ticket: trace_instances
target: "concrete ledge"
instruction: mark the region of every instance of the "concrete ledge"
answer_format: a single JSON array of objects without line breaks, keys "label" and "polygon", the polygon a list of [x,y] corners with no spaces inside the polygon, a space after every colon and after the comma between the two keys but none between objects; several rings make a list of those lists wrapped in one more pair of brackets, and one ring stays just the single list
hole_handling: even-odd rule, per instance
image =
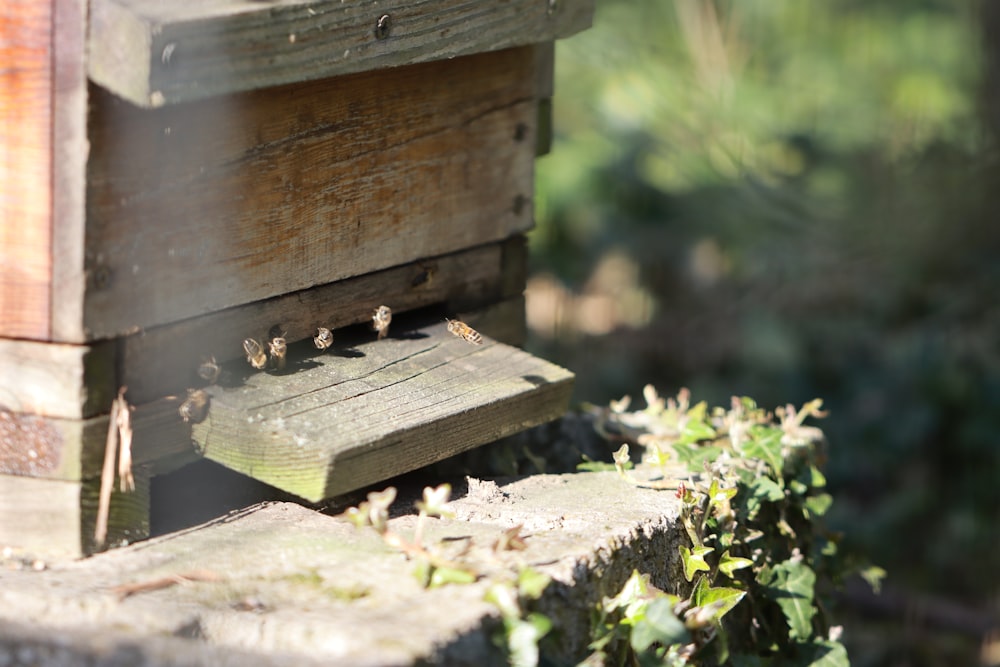
[{"label": "concrete ledge", "polygon": [[[634,488],[612,473],[581,473],[453,484],[455,519],[429,520],[424,543],[441,549],[447,557],[469,563],[485,575],[475,583],[424,590],[413,576],[414,563],[385,544],[372,529],[357,530],[345,520],[290,503],[264,503],[205,525],[78,561],[52,565],[43,571],[0,569],[0,664],[91,665],[249,664],[452,665],[505,664],[491,638],[499,626],[497,610],[482,599],[491,581],[509,576],[521,564],[531,565],[554,579],[538,606],[555,622],[546,653],[557,661],[575,661],[584,656],[589,634],[590,610],[602,596],[615,594],[634,568],[650,574],[655,585],[672,592],[683,582],[677,551],[683,531],[676,524],[678,502],[673,493]],[[185,575],[194,580],[120,599],[117,587]],[[495,552],[491,546],[504,531],[522,523],[527,549]],[[416,524],[416,514],[406,512],[390,519],[390,531],[410,537]],[[393,509],[409,512],[420,488],[402,489]]]}]

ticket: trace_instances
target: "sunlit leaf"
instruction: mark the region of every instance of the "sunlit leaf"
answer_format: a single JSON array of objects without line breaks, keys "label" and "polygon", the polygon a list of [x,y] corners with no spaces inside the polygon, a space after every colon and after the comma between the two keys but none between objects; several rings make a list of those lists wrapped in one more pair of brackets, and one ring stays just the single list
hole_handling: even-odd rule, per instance
[{"label": "sunlit leaf", "polygon": [[680,550],[686,580],[690,582],[698,571],[710,571],[711,568],[705,560],[705,556],[713,551],[713,548],[701,546],[701,547],[696,546],[693,550],[681,545]]},{"label": "sunlit leaf", "polygon": [[654,643],[659,643],[665,646],[690,642],[690,635],[683,622],[673,613],[673,606],[667,598],[658,598],[648,605],[644,618],[635,625],[631,634],[630,641],[633,648],[638,654],[645,651]]},{"label": "sunlit leaf", "polygon": [[753,566],[752,560],[740,557],[731,557],[728,550],[720,557],[719,570],[731,578],[735,571]]},{"label": "sunlit leaf", "polygon": [[784,615],[789,627],[789,636],[793,639],[806,639],[812,635],[811,621],[816,611],[813,601],[816,574],[803,561],[789,560],[778,564],[772,568],[763,568],[758,575],[758,580],[765,588],[765,594],[777,603]]},{"label": "sunlit leaf", "polygon": [[509,619],[507,623],[507,631],[508,647],[510,651],[510,666],[515,667],[537,667],[539,660],[538,641],[551,630],[552,624],[548,617],[538,613],[531,613],[524,619]]},{"label": "sunlit leaf", "polygon": [[825,493],[815,496],[811,496],[805,500],[805,507],[812,516],[819,517],[825,515],[828,510],[832,505],[833,499],[831,495]]}]

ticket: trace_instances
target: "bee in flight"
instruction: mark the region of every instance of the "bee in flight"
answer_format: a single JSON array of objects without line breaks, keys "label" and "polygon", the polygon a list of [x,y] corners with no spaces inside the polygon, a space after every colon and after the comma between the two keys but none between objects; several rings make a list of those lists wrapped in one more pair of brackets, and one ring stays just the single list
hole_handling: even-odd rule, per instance
[{"label": "bee in flight", "polygon": [[316,334],[313,339],[315,347],[320,350],[327,350],[332,344],[334,339],[331,329],[324,327],[319,327]]},{"label": "bee in flight", "polygon": [[279,371],[285,369],[286,361],[287,343],[283,332],[280,336],[276,335],[271,338],[268,344],[272,363],[275,369]]},{"label": "bee in flight", "polygon": [[197,372],[199,376],[210,384],[215,384],[219,378],[221,370],[216,361],[215,357],[213,356],[202,361],[198,368]]},{"label": "bee in flight", "polygon": [[463,339],[469,343],[475,345],[481,345],[483,341],[482,335],[471,327],[463,322],[456,320],[446,319],[448,331],[454,335]]},{"label": "bee in flight", "polygon": [[204,390],[198,389],[188,389],[188,395],[186,400],[179,405],[178,412],[185,422],[200,423],[205,417],[209,400],[208,394]]},{"label": "bee in flight", "polygon": [[388,335],[389,326],[392,318],[392,311],[388,306],[382,305],[373,311],[372,322],[373,329],[378,332],[378,340],[380,340]]},{"label": "bee in flight", "polygon": [[263,369],[267,363],[267,357],[261,344],[253,338],[248,338],[243,341],[243,347],[246,354],[247,360],[254,369]]}]

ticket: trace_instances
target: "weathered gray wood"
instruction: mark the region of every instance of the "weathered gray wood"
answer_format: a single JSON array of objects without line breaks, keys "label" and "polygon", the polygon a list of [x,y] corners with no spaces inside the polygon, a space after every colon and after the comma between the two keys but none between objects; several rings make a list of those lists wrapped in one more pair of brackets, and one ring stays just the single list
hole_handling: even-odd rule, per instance
[{"label": "weathered gray wood", "polygon": [[[98,477],[102,467],[109,416],[104,415],[87,419],[59,419],[1,411],[0,416],[0,474],[16,475],[57,480],[77,481]],[[195,460],[199,457],[192,445],[190,425],[181,420],[177,410],[183,397],[173,396],[135,407],[132,416],[134,436],[132,446],[133,462],[136,467],[145,466],[152,474],[160,474]]]},{"label": "weathered gray wood", "polygon": [[247,93],[146,112],[96,92],[90,103],[91,154],[88,166],[87,292],[84,324],[89,338],[111,337],[506,238],[529,229],[533,222],[534,105],[534,48],[522,48]]},{"label": "weathered gray wood", "polygon": [[259,2],[232,0],[204,0],[200,2],[164,2],[160,0],[94,0],[91,4],[89,47],[89,74],[94,81],[139,106],[153,107],[240,91],[454,57],[543,42],[571,35],[591,25],[594,0],[508,0],[501,2],[474,0],[413,0],[383,4],[369,0],[331,0]]},{"label": "weathered gray wood", "polygon": [[[0,475],[0,545],[17,547],[42,556],[78,557],[93,552],[93,536],[99,483],[96,479],[83,482]],[[136,488],[133,492],[121,493],[116,486],[112,494],[108,526],[108,546],[118,546],[146,538],[149,533],[149,476],[145,470],[138,468],[134,471]]]},{"label": "weathered gray wood", "polygon": [[313,502],[397,475],[556,417],[567,409],[572,383],[572,373],[516,349],[490,340],[476,347],[448,333],[443,323],[355,348],[363,355],[350,358],[327,356],[311,357],[298,368],[291,362],[286,375],[249,374],[243,386],[232,388],[213,387],[208,419],[193,427],[193,436],[207,458]]},{"label": "weathered gray wood", "polygon": [[115,381],[115,345],[109,341],[92,345],[71,345],[20,340],[0,339],[0,406],[16,412],[30,413],[44,417],[79,418],[89,417],[106,411],[117,389]]},{"label": "weathered gray wood", "polygon": [[373,309],[384,303],[399,313],[442,302],[455,313],[523,293],[527,253],[522,236],[509,240],[384,270],[167,325],[126,337],[123,349],[123,380],[133,401],[141,404],[201,383],[194,373],[202,359],[213,357],[220,363],[244,357],[242,342],[246,337],[263,338],[272,326],[279,326],[290,343],[312,338],[318,325],[332,328],[337,341],[341,327],[370,321]]},{"label": "weathered gray wood", "polygon": [[52,128],[53,146],[52,195],[53,227],[52,242],[51,331],[50,339],[54,341],[82,343],[87,339],[83,327],[83,310],[86,278],[84,270],[86,215],[86,167],[90,145],[87,132],[87,112],[88,96],[86,66],[86,29],[88,0],[52,0],[55,9],[53,46],[54,58],[52,65],[54,77]]}]

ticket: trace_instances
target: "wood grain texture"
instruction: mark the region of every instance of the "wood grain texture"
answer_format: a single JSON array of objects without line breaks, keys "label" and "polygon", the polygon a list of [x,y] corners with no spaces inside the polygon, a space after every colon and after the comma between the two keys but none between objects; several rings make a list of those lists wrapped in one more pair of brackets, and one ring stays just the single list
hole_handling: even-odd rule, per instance
[{"label": "wood grain texture", "polygon": [[84,257],[86,216],[85,196],[86,167],[90,145],[87,135],[87,83],[85,57],[88,0],[51,0],[55,10],[53,117],[51,130],[53,144],[52,201],[54,234],[52,240],[51,341],[81,343],[86,341],[83,329],[83,309],[85,289]]},{"label": "wood grain texture", "polygon": [[52,110],[52,4],[35,0],[6,0],[0,11],[0,336],[47,340],[50,329],[49,315],[52,221],[51,171],[52,155],[50,122]]},{"label": "wood grain texture", "polygon": [[[102,468],[109,417],[104,415],[84,420],[51,418],[34,415],[2,411],[0,415],[0,474],[70,481],[97,479]],[[182,421],[178,413],[181,397],[168,397],[135,408],[132,417],[134,435],[132,449],[134,466],[143,468],[152,474],[163,474],[200,458],[192,445],[190,425]]]},{"label": "wood grain texture", "polygon": [[93,89],[90,121],[91,155],[88,171],[87,297],[84,323],[90,338],[114,336],[509,237],[531,227],[535,136],[534,49],[529,47],[273,89],[143,112]]},{"label": "wood grain texture", "polygon": [[[81,482],[0,475],[0,545],[16,547],[36,556],[79,557],[94,551],[92,542],[98,490],[96,481]],[[118,546],[146,538],[149,533],[149,476],[140,470],[136,475],[136,491],[129,493],[120,493],[117,488],[113,491],[108,525],[108,545]]]},{"label": "wood grain texture", "polygon": [[379,4],[370,0],[285,0],[258,2],[223,0],[178,3],[155,0],[96,0],[92,1],[89,42],[89,74],[94,81],[139,106],[152,107],[259,88],[444,59],[548,41],[569,36],[590,26],[594,9],[594,0],[510,0],[485,2],[478,0],[413,0]]},{"label": "wood grain texture", "polygon": [[339,330],[350,325],[370,322],[372,311],[381,304],[389,305],[397,314],[434,304],[444,304],[450,314],[483,306],[523,292],[526,275],[527,250],[522,236],[505,241],[428,259],[193,318],[174,324],[152,328],[123,340],[123,381],[135,403],[145,403],[202,383],[196,376],[196,369],[203,359],[213,357],[220,363],[244,358],[242,342],[247,336],[262,340],[273,326],[279,326],[290,343],[312,338],[318,326],[331,328],[339,340]]},{"label": "wood grain texture", "polygon": [[359,346],[362,355],[352,358],[314,357],[307,366],[281,375],[251,374],[239,388],[214,388],[208,419],[193,427],[193,437],[209,459],[313,502],[377,482],[554,418],[566,411],[572,386],[572,373],[516,349],[490,340],[475,347],[448,333],[444,322],[394,338]]},{"label": "wood grain texture", "polygon": [[106,412],[116,392],[116,345],[112,342],[103,342],[92,346],[0,339],[0,406],[10,410],[46,417],[83,418]]}]

